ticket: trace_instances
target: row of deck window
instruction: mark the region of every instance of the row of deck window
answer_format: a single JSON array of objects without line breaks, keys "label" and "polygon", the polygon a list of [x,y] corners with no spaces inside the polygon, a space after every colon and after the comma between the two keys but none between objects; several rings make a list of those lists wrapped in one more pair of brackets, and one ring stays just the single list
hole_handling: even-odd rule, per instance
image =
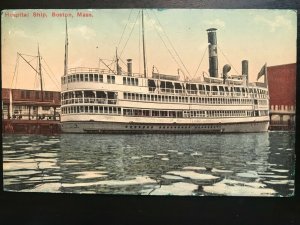
[{"label": "row of deck window", "polygon": [[142,109],[124,108],[123,110],[119,107],[97,106],[70,106],[61,108],[62,114],[101,114],[122,115],[126,116],[149,117],[160,117],[183,118],[190,118],[213,117],[237,117],[262,116],[268,116],[268,110],[262,110],[258,111],[236,110],[188,110],[190,111],[184,110],[156,110]]},{"label": "row of deck window", "polygon": [[[104,82],[103,75],[101,74],[72,74],[74,75],[69,75],[65,77],[65,76],[61,78],[61,80],[62,84],[78,82],[98,82],[102,83]],[[115,82],[115,76],[113,75],[107,75],[107,83],[110,83],[114,84]]]},{"label": "row of deck window", "polygon": [[[98,82],[103,83],[104,81],[104,75],[102,74],[98,74],[93,73],[89,74],[74,74],[62,77],[61,80],[62,84],[78,82]],[[139,82],[138,83],[138,78],[130,77],[123,77],[123,84],[125,85],[138,86]],[[107,83],[115,84],[115,76],[113,75],[107,75]]]},{"label": "row of deck window", "polygon": [[182,103],[194,103],[213,104],[252,104],[252,99],[236,98],[227,98],[207,97],[190,97],[165,95],[145,94],[140,94],[134,93],[124,92],[124,99],[128,100],[141,101],[162,102],[168,102],[177,103],[175,102]]},{"label": "row of deck window", "polygon": [[125,85],[138,86],[139,82],[138,84],[138,78],[128,77],[123,77],[123,84]]},{"label": "row of deck window", "polygon": [[62,114],[106,114],[119,115],[123,114],[121,112],[121,108],[119,107],[115,107],[97,106],[70,106],[66,107],[62,107],[61,110]]},{"label": "row of deck window", "polygon": [[[246,96],[248,92],[251,95],[256,94],[262,98],[264,98],[268,93],[268,91],[250,87],[231,87],[219,85],[214,86],[214,85],[195,84],[185,83],[175,83],[168,81],[161,81],[160,85],[157,84],[158,80],[153,80],[149,79],[148,81],[149,91],[154,91],[159,89],[163,92],[167,92],[175,94],[179,93],[183,93],[186,91],[190,94],[198,94],[196,93],[204,94],[210,92],[214,95],[223,95],[228,94],[232,92],[239,96]],[[72,74],[67,76],[63,76],[61,79],[62,84],[78,82],[98,82],[102,83],[104,82],[116,84],[115,75],[106,75],[95,73],[91,73],[87,74],[82,72],[81,74]],[[132,77],[123,76],[123,85],[139,86],[139,82],[138,78]],[[107,79],[105,80],[105,75]]]}]

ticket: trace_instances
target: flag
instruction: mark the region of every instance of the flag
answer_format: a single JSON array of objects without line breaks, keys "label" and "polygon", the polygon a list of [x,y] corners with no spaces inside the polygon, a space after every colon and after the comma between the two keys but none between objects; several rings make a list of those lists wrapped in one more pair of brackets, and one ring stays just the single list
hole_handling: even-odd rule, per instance
[{"label": "flag", "polygon": [[267,70],[266,62],[263,67],[261,69],[257,76],[257,80],[264,75],[266,75],[266,68]]}]

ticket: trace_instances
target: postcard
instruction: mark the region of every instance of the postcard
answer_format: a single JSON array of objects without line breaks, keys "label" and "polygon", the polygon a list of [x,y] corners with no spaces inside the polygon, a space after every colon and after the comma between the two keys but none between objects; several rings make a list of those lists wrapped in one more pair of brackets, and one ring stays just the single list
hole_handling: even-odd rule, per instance
[{"label": "postcard", "polygon": [[3,10],[1,27],[2,89],[3,180],[4,191],[84,194],[203,196],[253,196],[286,197],[294,195],[295,163],[295,137],[297,12],[290,10],[239,9],[235,10],[205,9],[22,9],[16,10]]}]

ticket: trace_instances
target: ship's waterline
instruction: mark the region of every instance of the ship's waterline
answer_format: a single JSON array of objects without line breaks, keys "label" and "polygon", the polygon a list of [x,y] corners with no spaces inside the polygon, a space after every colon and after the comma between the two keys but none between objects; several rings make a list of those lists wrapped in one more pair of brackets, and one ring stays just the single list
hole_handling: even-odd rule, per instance
[{"label": "ship's waterline", "polygon": [[233,123],[225,124],[227,123],[212,124],[206,123],[208,124],[187,124],[167,123],[128,123],[108,122],[86,121],[70,121],[62,124],[61,128],[63,132],[68,133],[106,133],[110,134],[127,133],[132,134],[159,133],[163,134],[167,133],[180,134],[222,133],[240,133],[263,132],[268,132],[269,122],[267,121],[253,122]]}]

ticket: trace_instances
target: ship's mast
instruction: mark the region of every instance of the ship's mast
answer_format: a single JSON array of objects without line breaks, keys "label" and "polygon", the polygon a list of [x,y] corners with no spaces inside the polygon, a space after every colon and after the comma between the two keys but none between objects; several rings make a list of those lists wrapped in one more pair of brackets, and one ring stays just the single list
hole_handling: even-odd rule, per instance
[{"label": "ship's mast", "polygon": [[119,63],[119,61],[117,49],[116,47],[116,71],[117,75],[120,75],[121,73]]},{"label": "ship's mast", "polygon": [[64,67],[64,76],[68,75],[67,74],[68,66],[68,36],[67,21],[67,17],[66,19],[66,30],[65,45],[65,52]]},{"label": "ship's mast", "polygon": [[143,49],[143,55],[144,71],[144,75],[145,79],[147,77],[146,70],[146,64],[145,51],[145,47],[144,32],[144,18],[143,9],[142,12],[142,33]]},{"label": "ship's mast", "polygon": [[41,58],[39,50],[39,45],[38,48],[38,55],[39,69],[40,82],[41,92],[41,98],[43,102],[43,95],[44,97],[43,90],[43,83],[41,65]]}]

